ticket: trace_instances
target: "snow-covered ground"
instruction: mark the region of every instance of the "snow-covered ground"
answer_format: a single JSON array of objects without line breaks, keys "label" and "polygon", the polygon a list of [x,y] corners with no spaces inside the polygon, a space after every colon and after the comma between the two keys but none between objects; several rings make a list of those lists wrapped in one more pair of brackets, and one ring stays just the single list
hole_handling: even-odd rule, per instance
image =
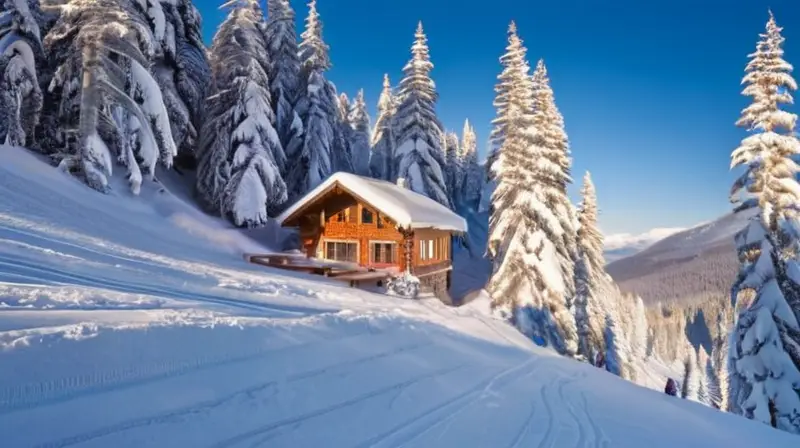
[{"label": "snow-covered ground", "polygon": [[19,149],[0,148],[5,153],[0,175],[0,444],[4,448],[41,446],[128,447],[473,447],[581,446],[620,447],[797,446],[798,438],[750,421],[627,383],[609,374],[535,347],[508,326],[484,315],[485,297],[458,310],[433,301],[412,302],[351,289],[332,281],[247,265],[240,253],[268,250],[215,220],[205,217],[172,193],[145,186],[142,199],[130,198],[123,186],[110,195],[97,194]]}]

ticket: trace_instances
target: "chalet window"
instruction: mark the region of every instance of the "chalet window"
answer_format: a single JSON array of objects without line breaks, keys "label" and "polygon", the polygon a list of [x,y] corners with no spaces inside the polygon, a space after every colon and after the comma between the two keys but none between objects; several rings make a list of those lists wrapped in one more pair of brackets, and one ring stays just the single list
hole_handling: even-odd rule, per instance
[{"label": "chalet window", "polygon": [[373,222],[373,213],[369,210],[366,208],[362,208],[362,217],[361,215],[362,224],[372,224]]},{"label": "chalet window", "polygon": [[345,262],[358,263],[358,248],[357,243],[342,242],[334,241],[327,241],[325,245],[325,259]]},{"label": "chalet window", "polygon": [[433,260],[438,259],[440,252],[438,245],[438,240],[420,240],[420,261]]},{"label": "chalet window", "polygon": [[345,222],[347,221],[346,217],[346,213],[345,210],[341,210],[343,211],[338,212],[336,216],[336,222]]},{"label": "chalet window", "polygon": [[396,243],[371,243],[371,263],[380,264],[396,264]]}]

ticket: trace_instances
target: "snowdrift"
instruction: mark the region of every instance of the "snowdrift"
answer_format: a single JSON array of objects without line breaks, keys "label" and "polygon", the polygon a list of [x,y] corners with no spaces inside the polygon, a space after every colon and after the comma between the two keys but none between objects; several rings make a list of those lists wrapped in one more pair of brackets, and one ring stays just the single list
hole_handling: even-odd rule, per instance
[{"label": "snowdrift", "polygon": [[433,301],[410,301],[351,289],[323,279],[248,265],[240,258],[242,249],[268,250],[218,221],[203,215],[167,189],[146,182],[139,198],[124,193],[98,194],[20,149],[0,148],[5,153],[0,173],[0,367],[0,432],[3,446],[170,447],[444,447],[601,446],[618,447],[797,446],[799,438],[747,420],[631,384],[587,365],[567,360],[532,345],[512,328],[486,315],[478,300],[470,307],[452,309]]}]

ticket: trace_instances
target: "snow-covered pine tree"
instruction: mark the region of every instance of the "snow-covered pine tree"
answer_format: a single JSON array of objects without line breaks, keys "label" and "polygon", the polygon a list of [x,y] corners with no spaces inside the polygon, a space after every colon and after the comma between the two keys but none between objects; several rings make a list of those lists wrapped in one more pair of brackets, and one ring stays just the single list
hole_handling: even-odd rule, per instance
[{"label": "snow-covered pine tree", "polygon": [[338,95],[337,107],[338,119],[344,124],[350,127],[349,119],[352,106],[350,100],[348,96],[344,91]]},{"label": "snow-covered pine tree", "polygon": [[352,106],[350,100],[346,94],[342,92],[337,98],[335,89],[330,89],[334,86],[329,82],[326,84],[327,92],[332,94],[337,108],[337,113],[333,124],[334,136],[333,145],[331,151],[331,168],[332,172],[355,172],[353,157],[354,131],[350,121]]},{"label": "snow-covered pine tree", "polygon": [[[684,361],[684,370],[683,374],[681,396],[682,398],[694,401],[699,401],[700,379],[697,364],[697,353],[693,347],[689,346],[687,351],[688,355]],[[690,344],[687,340],[685,344]]]},{"label": "snow-covered pine tree", "polygon": [[460,206],[461,201],[459,193],[462,189],[463,177],[463,169],[460,157],[459,139],[457,134],[453,132],[444,132],[443,148],[445,148],[445,159],[444,172],[445,184],[450,197],[450,202],[456,208]]},{"label": "snow-covered pine tree", "polygon": [[301,79],[306,78],[313,71],[323,73],[331,68],[331,64],[329,56],[329,47],[323,38],[323,24],[317,9],[317,0],[310,0],[308,4],[309,11],[305,21],[305,29],[301,36],[301,41],[299,45],[299,54],[301,66],[301,70],[305,76],[301,76]]},{"label": "snow-covered pine tree", "polygon": [[135,0],[134,4],[139,7],[141,15],[146,17],[150,25],[154,40],[153,66],[152,70],[160,88],[169,116],[172,134],[179,152],[179,160],[188,167],[193,167],[198,140],[198,132],[202,118],[202,106],[205,99],[210,79],[210,69],[201,30],[202,20],[198,11],[190,0]]},{"label": "snow-covered pine tree", "polygon": [[572,356],[577,348],[577,334],[574,318],[567,305],[567,297],[572,298],[574,281],[570,270],[568,279],[564,276],[562,260],[565,254],[559,253],[564,230],[559,219],[547,205],[550,171],[560,169],[550,165],[543,148],[535,139],[534,118],[531,112],[533,88],[525,55],[526,50],[518,36],[514,33],[509,36],[508,57],[504,57],[504,73],[509,87],[504,115],[507,125],[506,136],[492,167],[497,186],[492,196],[492,209],[489,222],[488,252],[493,260],[493,272],[487,287],[491,297],[493,310],[510,319],[522,332],[541,344],[552,346],[561,353]]},{"label": "snow-covered pine tree", "polygon": [[707,404],[717,409],[723,409],[721,405],[722,397],[724,395],[717,372],[716,365],[714,358],[715,352],[714,344],[712,342],[712,351],[705,363],[698,366],[705,370],[705,374],[707,386]]},{"label": "snow-covered pine tree", "polygon": [[412,58],[403,69],[404,75],[399,87],[400,102],[394,119],[397,142],[395,154],[395,173],[397,177],[405,178],[409,188],[451,208],[442,168],[445,162],[442,147],[442,127],[435,111],[435,104],[438,97],[434,83],[430,76],[433,65],[430,61],[426,35],[420,21],[415,34],[415,42],[412,47]]},{"label": "snow-covered pine tree", "polygon": [[468,210],[472,210],[477,211],[480,199],[481,191],[485,177],[485,171],[480,165],[478,161],[477,146],[477,139],[474,128],[467,119],[464,125],[459,157],[461,161],[462,173],[463,178],[460,183],[461,187],[459,195],[462,205]]},{"label": "snow-covered pine tree", "polygon": [[793,158],[800,154],[800,142],[794,134],[797,116],[782,110],[781,104],[792,104],[791,92],[798,88],[790,73],[793,68],[783,58],[781,29],[770,12],[770,18],[745,71],[743,95],[753,97],[753,103],[744,109],[737,124],[752,132],[732,154],[731,167],[745,167],[745,172],[735,183],[731,191],[733,200],[745,196],[736,211],[757,207],[760,213],[735,238],[741,266],[732,289],[732,300],[735,305],[735,321],[730,344],[731,410],[747,417],[792,433],[800,433],[800,326],[797,321],[800,310],[800,269],[797,263],[797,204],[800,200],[800,188],[796,179],[799,168]]},{"label": "snow-covered pine tree", "polygon": [[[266,37],[268,50],[272,63],[269,69],[268,74],[270,81],[270,90],[273,102],[273,110],[276,116],[276,127],[284,152],[288,156],[296,155],[303,145],[303,123],[295,108],[300,90],[300,72],[301,66],[296,32],[295,13],[290,4],[289,0],[267,0],[267,10]],[[287,173],[286,163],[276,160],[283,176]]]},{"label": "snow-covered pine tree", "polygon": [[565,131],[563,117],[557,108],[544,61],[540,59],[533,74],[533,127],[535,131],[535,143],[540,149],[541,156],[547,159],[548,163],[540,164],[542,172],[540,186],[547,207],[552,210],[559,222],[562,229],[560,236],[553,234],[553,240],[558,249],[562,272],[569,292],[572,292],[572,281],[576,256],[576,238],[577,240],[575,210],[567,194],[567,186],[573,182],[570,176],[571,162],[568,139]]},{"label": "snow-covered pine tree", "polygon": [[342,144],[338,114],[338,106],[335,86],[325,79],[324,74],[331,66],[328,45],[324,42],[322,34],[323,28],[316,5],[316,0],[311,0],[308,5],[309,11],[299,46],[301,68],[300,87],[296,110],[302,120],[304,132],[303,143],[296,154],[291,155],[292,163],[288,170],[286,180],[290,201],[295,200],[327,178],[341,164],[340,160],[347,160],[346,155],[340,148],[334,149],[334,144]]},{"label": "snow-covered pine tree", "polygon": [[611,373],[626,379],[630,379],[630,349],[624,336],[622,333],[617,320],[611,312],[605,315],[605,322],[604,333],[606,370]]},{"label": "snow-covered pine tree", "polygon": [[41,65],[44,57],[41,37],[40,24],[43,20],[39,0],[3,0],[0,10],[0,83],[0,142],[7,145],[18,146],[27,146],[34,143],[33,136],[43,103],[43,98],[37,74],[37,66]]},{"label": "snow-covered pine tree", "polygon": [[330,98],[327,92],[327,82],[320,72],[312,71],[307,83],[307,89],[305,99],[308,103],[304,121],[304,142],[298,155],[292,158],[293,162],[289,168],[287,182],[290,200],[296,199],[316,186],[333,173],[332,164],[332,147],[334,143],[336,119],[336,107],[335,98]]},{"label": "snow-covered pine tree", "polygon": [[712,355],[713,374],[709,376],[714,380],[714,392],[713,403],[719,409],[723,411],[728,411],[729,384],[728,377],[728,360],[729,346],[728,342],[730,335],[730,330],[726,324],[725,316],[721,312],[717,318],[717,336],[713,342],[711,357]]},{"label": "snow-covered pine tree", "polygon": [[266,42],[260,27],[263,15],[257,0],[239,0],[228,5],[232,8],[214,38],[210,52],[215,83],[207,101],[208,119],[203,129],[201,156],[197,179],[197,191],[202,202],[208,207],[231,219],[237,226],[256,227],[266,223],[269,211],[281,205],[287,198],[286,187],[272,155],[279,151],[280,140],[274,128],[275,118],[271,104],[268,76],[259,58],[266,55]]},{"label": "snow-covered pine tree", "polygon": [[366,176],[370,176],[370,117],[369,117],[363,89],[358,91],[358,93],[350,108],[348,122],[352,129],[351,140],[351,150],[354,172],[359,175]]},{"label": "snow-covered pine tree", "polygon": [[517,43],[518,39],[518,33],[516,24],[513,20],[508,27],[508,44],[506,48],[506,53],[499,58],[503,69],[498,76],[498,81],[495,86],[495,98],[493,104],[496,110],[496,116],[492,121],[492,128],[489,139],[489,146],[486,163],[486,175],[487,183],[486,187],[489,191],[483,193],[490,197],[496,185],[492,168],[498,155],[499,150],[506,138],[508,129],[510,91],[518,73],[520,60],[517,53],[521,50]]},{"label": "snow-covered pine tree", "polygon": [[393,122],[396,110],[396,100],[393,94],[389,76],[384,74],[383,89],[379,98],[378,107],[378,114],[374,129],[372,133],[371,142],[372,151],[370,159],[370,169],[372,177],[393,182],[395,181],[393,173],[393,164],[395,143],[394,126]]},{"label": "snow-covered pine tree", "polygon": [[705,348],[701,345],[698,350],[696,371],[697,375],[698,390],[697,395],[697,401],[705,404],[710,405],[712,401],[712,397],[713,393],[710,379],[708,375],[708,370],[710,362],[710,358]]},{"label": "snow-covered pine tree", "polygon": [[166,168],[170,168],[177,151],[171,132],[169,118],[159,86],[148,69],[152,62],[155,39],[147,19],[136,4],[108,0],[71,0],[60,8],[61,15],[43,41],[54,71],[49,87],[52,103],[46,112],[52,116],[46,121],[58,125],[56,134],[65,147],[54,156],[62,169],[78,174],[93,188],[106,192],[112,169],[112,153],[117,156],[117,161],[128,168],[128,179],[133,193],[138,193],[142,180],[142,168],[152,178],[159,159]]},{"label": "snow-covered pine tree", "polygon": [[647,359],[648,339],[648,330],[649,326],[647,320],[646,309],[641,297],[635,297],[633,320],[633,325],[631,333],[631,344],[633,357],[637,363],[642,363]]},{"label": "snow-covered pine tree", "polygon": [[604,322],[602,311],[611,312],[617,311],[614,304],[600,302],[612,299],[601,292],[606,281],[605,264],[603,253],[603,237],[597,225],[598,213],[596,192],[589,171],[584,176],[581,192],[582,200],[578,214],[579,227],[577,236],[578,254],[578,259],[575,266],[575,281],[576,291],[574,303],[574,311],[579,340],[578,353],[586,359],[591,360],[591,354],[601,350],[603,343],[602,329]]}]

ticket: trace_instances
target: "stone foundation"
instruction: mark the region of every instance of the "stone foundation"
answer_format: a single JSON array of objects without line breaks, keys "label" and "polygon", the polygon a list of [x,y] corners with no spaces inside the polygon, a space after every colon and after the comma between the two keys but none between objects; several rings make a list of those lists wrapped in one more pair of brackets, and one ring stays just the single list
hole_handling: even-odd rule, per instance
[{"label": "stone foundation", "polygon": [[452,298],[449,295],[450,277],[451,271],[448,270],[419,277],[421,289],[432,291],[433,295],[440,299],[444,304],[452,306],[453,304]]}]

